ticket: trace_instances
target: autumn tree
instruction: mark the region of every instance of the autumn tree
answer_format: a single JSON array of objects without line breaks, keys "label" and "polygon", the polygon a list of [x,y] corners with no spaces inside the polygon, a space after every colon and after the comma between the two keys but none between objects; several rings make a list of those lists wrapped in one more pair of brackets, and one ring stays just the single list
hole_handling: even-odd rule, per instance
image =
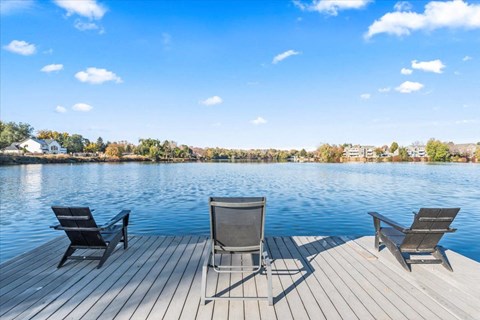
[{"label": "autumn tree", "polygon": [[112,144],[108,144],[106,148],[105,153],[108,157],[116,157],[120,158],[122,155],[124,150],[123,146],[115,143],[110,143]]},{"label": "autumn tree", "polygon": [[328,144],[322,144],[317,150],[317,156],[320,162],[340,162],[340,160],[343,155],[344,148],[342,146],[338,146],[334,145],[332,146]]},{"label": "autumn tree", "polygon": [[90,143],[92,142],[88,143],[84,148],[84,151],[90,153],[95,153],[99,151],[98,146],[96,143]]}]

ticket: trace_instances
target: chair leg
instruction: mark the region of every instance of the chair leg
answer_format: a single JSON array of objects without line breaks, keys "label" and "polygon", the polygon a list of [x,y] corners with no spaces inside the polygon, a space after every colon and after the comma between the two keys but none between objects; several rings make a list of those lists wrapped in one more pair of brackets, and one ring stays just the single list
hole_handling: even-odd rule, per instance
[{"label": "chair leg", "polygon": [[441,264],[448,270],[452,272],[453,272],[453,270],[444,251],[444,248],[440,246],[437,246],[435,251],[432,254],[435,258],[441,260],[442,262]]},{"label": "chair leg", "polygon": [[122,234],[120,231],[111,242],[110,242],[105,250],[104,254],[100,260],[100,261],[97,267],[98,269],[102,267],[105,262],[114,250],[121,239],[122,238]]},{"label": "chair leg", "polygon": [[375,236],[374,245],[376,250],[379,251],[380,251],[380,239],[378,233],[376,233]]},{"label": "chair leg", "polygon": [[378,252],[379,250],[380,252],[380,235],[379,237],[380,229],[380,221],[379,219],[374,217],[373,219],[375,230],[375,240],[374,245]]},{"label": "chair leg", "polygon": [[396,259],[407,271],[411,272],[411,268],[407,262],[399,248],[392,242],[387,238],[385,238],[383,239],[386,246]]},{"label": "chair leg", "polygon": [[69,257],[74,253],[76,249],[72,248],[72,247],[70,244],[69,246],[64,254],[57,267],[58,268],[62,267],[64,263],[65,263],[68,258]]},{"label": "chair leg", "polygon": [[123,227],[125,228],[122,228],[123,237],[124,249],[125,251],[128,247],[128,236],[127,227]]},{"label": "chair leg", "polygon": [[205,305],[206,301],[206,283],[207,279],[208,267],[212,253],[210,251],[205,258],[204,263],[202,269],[201,289],[201,305]]},{"label": "chair leg", "polygon": [[397,260],[402,266],[406,270],[410,272],[411,272],[411,267],[406,261],[406,260],[401,252],[398,249],[394,251],[391,250],[392,253]]},{"label": "chair leg", "polygon": [[268,300],[268,304],[269,306],[273,306],[273,295],[272,276],[271,261],[269,258],[267,253],[265,252],[263,253],[264,257],[265,265],[267,273],[267,280]]}]

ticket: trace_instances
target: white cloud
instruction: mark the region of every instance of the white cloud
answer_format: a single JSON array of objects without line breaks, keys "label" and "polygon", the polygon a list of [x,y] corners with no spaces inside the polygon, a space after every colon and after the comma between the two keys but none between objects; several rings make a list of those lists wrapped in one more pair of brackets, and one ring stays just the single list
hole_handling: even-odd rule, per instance
[{"label": "white cloud", "polygon": [[14,14],[12,13],[18,12],[29,9],[34,6],[34,1],[32,0],[1,0],[0,5],[0,14],[3,15]]},{"label": "white cloud", "polygon": [[480,4],[469,4],[461,0],[454,1],[432,1],[426,4],[424,13],[409,12],[401,11],[391,12],[387,13],[378,20],[376,20],[370,25],[365,37],[367,40],[377,34],[384,33],[400,36],[409,35],[412,31],[423,30],[434,30],[440,28],[455,28],[474,29],[480,27]]},{"label": "white cloud", "polygon": [[104,28],[100,26],[93,22],[83,22],[79,20],[76,20],[74,24],[74,27],[78,30],[82,31],[99,30],[99,33],[102,34],[105,32]]},{"label": "white cloud", "polygon": [[386,87],[384,88],[380,88],[379,87],[378,92],[383,93],[390,92],[391,90],[391,88],[390,87]]},{"label": "white cloud", "polygon": [[19,40],[14,40],[9,43],[9,44],[4,46],[3,48],[8,51],[19,54],[27,56],[28,55],[32,55],[36,53],[36,46],[25,41]]},{"label": "white cloud", "polygon": [[299,0],[294,0],[293,2],[296,6],[302,10],[307,11],[315,11],[326,14],[334,16],[338,15],[338,11],[353,9],[360,9],[365,7],[371,0],[312,0],[310,4],[306,4]]},{"label": "white cloud", "polygon": [[83,103],[78,103],[74,105],[73,104],[72,108],[74,111],[87,112],[93,109],[93,107],[87,104]]},{"label": "white cloud", "polygon": [[398,1],[394,6],[394,10],[397,11],[411,11],[412,7],[412,4],[410,2],[406,1]]},{"label": "white cloud", "polygon": [[223,103],[223,101],[221,97],[217,96],[213,96],[199,102],[204,105],[209,106],[215,105]]},{"label": "white cloud", "polygon": [[414,69],[422,70],[422,71],[438,73],[442,73],[442,69],[446,67],[445,66],[439,59],[436,59],[436,60],[420,62],[414,59],[411,63],[411,67]]},{"label": "white cloud", "polygon": [[85,71],[81,71],[75,74],[75,78],[82,82],[85,82],[93,84],[101,84],[108,81],[113,81],[117,83],[121,83],[122,79],[114,73],[105,69],[101,69],[93,67],[88,67]]},{"label": "white cloud", "polygon": [[63,70],[63,64],[51,64],[43,67],[40,71],[47,73]]},{"label": "white cloud", "polygon": [[402,72],[400,73],[404,75],[408,75],[412,74],[413,70],[406,68],[402,68],[400,72]]},{"label": "white cloud", "polygon": [[360,95],[360,98],[363,100],[367,100],[371,98],[371,94],[369,93],[364,93]]},{"label": "white cloud", "polygon": [[418,82],[405,81],[399,86],[395,88],[395,90],[401,93],[409,93],[420,90],[421,89],[425,86],[424,85]]},{"label": "white cloud", "polygon": [[472,57],[467,55],[468,56],[466,56],[461,60],[465,62],[474,59]]},{"label": "white cloud", "polygon": [[272,64],[276,64],[285,59],[291,56],[298,55],[302,53],[294,50],[289,50],[275,56],[272,61]]},{"label": "white cloud", "polygon": [[96,0],[80,0],[82,1],[74,0],[54,0],[55,4],[67,11],[67,16],[72,16],[70,15],[76,14],[86,18],[98,20],[102,18],[108,9],[103,5],[96,2]]},{"label": "white cloud", "polygon": [[267,123],[267,121],[263,118],[259,116],[260,117],[258,117],[255,119],[250,121],[250,123],[251,123],[255,125],[259,125]]},{"label": "white cloud", "polygon": [[58,106],[55,108],[55,112],[59,113],[63,113],[67,112],[67,109],[64,107],[62,106]]}]

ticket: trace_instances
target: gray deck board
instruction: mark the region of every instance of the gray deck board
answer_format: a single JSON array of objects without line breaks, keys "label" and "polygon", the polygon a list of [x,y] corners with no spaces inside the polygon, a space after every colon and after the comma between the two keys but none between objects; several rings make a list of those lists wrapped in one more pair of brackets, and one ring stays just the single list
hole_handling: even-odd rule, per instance
[{"label": "gray deck board", "polygon": [[[60,269],[55,268],[69,241],[64,237],[57,238],[0,265],[0,319],[7,319],[261,319],[480,319],[480,263],[446,250],[454,271],[450,272],[439,265],[414,265],[411,273],[405,271],[387,250],[377,252],[373,247],[373,237],[267,237],[266,246],[273,261],[273,280],[274,306],[270,308],[265,301],[211,301],[204,306],[200,304],[200,286],[202,263],[208,252],[207,237],[191,236],[164,237],[160,236],[133,236],[127,251],[120,244],[101,269],[96,269],[97,261],[69,261]],[[222,296],[265,296],[267,282],[264,274],[220,274],[208,272],[207,290],[210,295],[214,292]],[[225,264],[252,265],[251,255],[223,255],[215,258]]]}]

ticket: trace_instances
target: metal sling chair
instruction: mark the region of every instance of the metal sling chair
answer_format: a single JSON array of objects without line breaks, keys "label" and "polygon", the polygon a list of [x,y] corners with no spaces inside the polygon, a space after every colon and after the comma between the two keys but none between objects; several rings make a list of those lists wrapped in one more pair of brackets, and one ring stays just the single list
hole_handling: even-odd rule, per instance
[{"label": "metal sling chair", "polygon": [[[123,210],[103,226],[98,227],[92,215],[91,210],[87,207],[65,207],[53,206],[52,209],[60,223],[50,227],[56,230],[64,230],[71,242],[65,253],[57,266],[59,269],[68,259],[75,260],[101,260],[96,268],[101,268],[120,241],[124,243],[124,249],[127,249],[128,243],[127,226],[128,228],[130,210]],[[101,249],[105,250],[103,256],[71,256],[78,249]],[[116,224],[122,219],[122,225]]]},{"label": "metal sling chair", "polygon": [[[209,199],[210,209],[210,224],[211,228],[210,251],[207,255],[204,262],[202,272],[201,295],[201,301],[203,305],[210,300],[266,300],[271,307],[273,303],[271,261],[268,256],[268,254],[264,249],[264,233],[265,211],[266,197],[212,197]],[[266,270],[268,297],[219,297],[215,295],[210,297],[206,297],[206,284],[207,274],[209,267],[218,273],[255,273]],[[253,265],[246,266],[218,265],[215,264],[215,254],[254,254],[258,252],[258,263]]]},{"label": "metal sling chair", "polygon": [[[443,247],[437,245],[444,233],[456,232],[450,225],[461,208],[421,208],[417,214],[414,211],[415,217],[412,225],[408,228],[402,226],[390,219],[376,212],[369,212],[373,219],[375,230],[375,249],[380,250],[380,244],[384,244],[399,262],[407,271],[411,271],[411,264],[442,264],[449,272],[453,270],[444,252]],[[430,254],[436,259],[411,259],[410,256],[414,254]],[[390,226],[391,227],[382,227],[381,222]]]}]

